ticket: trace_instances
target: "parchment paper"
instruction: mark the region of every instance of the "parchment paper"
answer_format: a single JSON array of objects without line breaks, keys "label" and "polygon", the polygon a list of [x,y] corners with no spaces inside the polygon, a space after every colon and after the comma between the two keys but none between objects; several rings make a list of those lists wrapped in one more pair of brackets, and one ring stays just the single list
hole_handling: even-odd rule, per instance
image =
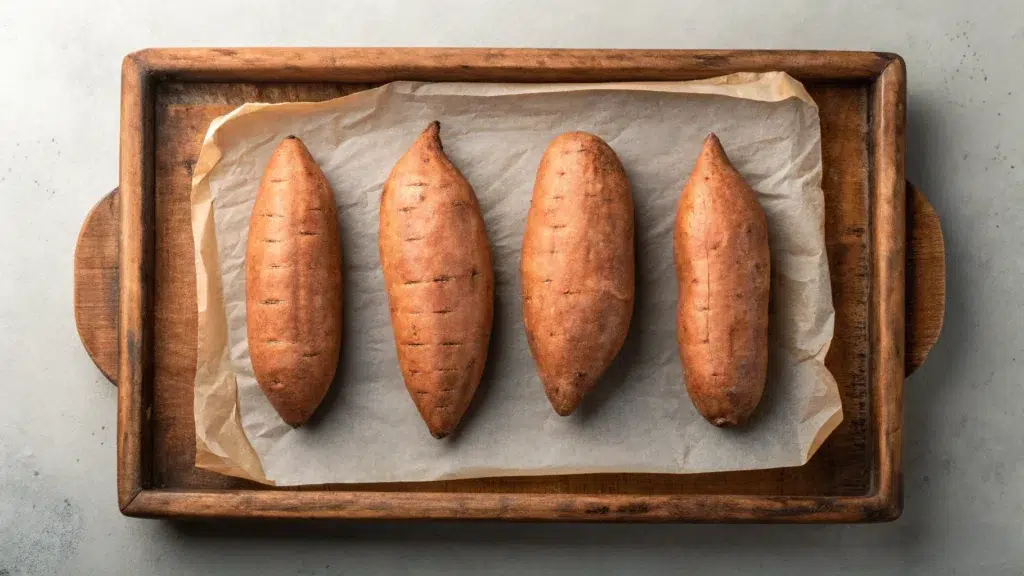
[{"label": "parchment paper", "polygon": [[[211,123],[194,173],[192,202],[199,312],[195,412],[198,467],[277,485],[430,480],[457,477],[598,472],[688,473],[803,465],[842,419],[838,388],[823,362],[832,337],[834,316],[824,242],[819,119],[816,106],[800,84],[783,73],[737,74],[700,82],[532,85],[398,82],[323,103],[247,104]],[[441,442],[430,437],[403,385],[396,356],[378,253],[378,210],[382,185],[394,164],[430,120],[440,119],[445,150],[475,188],[484,214],[495,263],[495,317],[487,370],[457,434]],[[562,419],[551,409],[535,371],[522,324],[518,269],[521,240],[539,158],[557,133],[583,129],[603,137],[619,154],[632,184],[637,232],[637,298],[629,336],[615,363],[573,416]],[[769,378],[762,403],[748,427],[733,430],[715,428],[699,417],[685,391],[676,342],[677,287],[673,266],[673,228],[678,198],[707,132],[717,132],[734,164],[755,188],[768,215],[772,260],[772,283]],[[301,137],[328,177],[339,208],[344,264],[344,347],[333,387],[310,423],[294,430],[280,420],[254,381],[247,349],[244,298],[244,250],[250,214],[263,169],[273,148],[289,133]]]}]

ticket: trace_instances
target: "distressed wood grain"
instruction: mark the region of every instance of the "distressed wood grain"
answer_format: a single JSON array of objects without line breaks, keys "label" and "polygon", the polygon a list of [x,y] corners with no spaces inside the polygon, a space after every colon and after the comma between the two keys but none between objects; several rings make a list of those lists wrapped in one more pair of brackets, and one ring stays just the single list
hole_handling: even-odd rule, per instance
[{"label": "distressed wood grain", "polygon": [[[83,343],[100,368],[120,382],[118,412],[119,502],[128,515],[188,517],[458,518],[655,521],[880,521],[895,518],[901,509],[902,391],[904,374],[920,364],[939,335],[944,303],[944,253],[939,222],[924,197],[904,186],[905,70],[902,60],[890,54],[824,52],[381,49],[175,49],[130,54],[123,67],[120,200],[107,199],[86,219],[76,254],[76,317]],[[275,490],[195,469],[192,381],[194,377],[196,306],[189,200],[192,169],[209,121],[246,101],[274,102],[333,98],[394,79],[486,81],[571,81],[691,79],[744,70],[762,71],[784,69],[804,82],[820,108],[826,208],[826,238],[836,310],[836,335],[826,363],[839,381],[845,420],[807,465],[799,468],[693,475],[621,474],[499,478],[437,482],[317,486]],[[119,204],[120,219],[109,218],[112,203]]]}]

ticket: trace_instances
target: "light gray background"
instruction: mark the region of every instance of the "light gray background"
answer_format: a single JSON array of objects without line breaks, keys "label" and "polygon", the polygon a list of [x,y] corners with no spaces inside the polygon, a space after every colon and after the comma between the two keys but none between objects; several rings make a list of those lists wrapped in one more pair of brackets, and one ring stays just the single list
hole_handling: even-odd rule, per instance
[{"label": "light gray background", "polygon": [[[0,0],[0,264],[0,574],[297,574],[449,572],[678,572],[703,570],[778,573],[829,572],[1018,574],[1024,571],[1024,457],[1021,390],[1024,233],[1020,224],[1024,167],[1024,9],[1019,1],[822,2],[818,0],[606,1],[397,2],[111,1]],[[464,524],[182,524],[122,518],[115,503],[115,391],[95,369],[78,342],[72,316],[72,254],[80,223],[90,206],[117,183],[119,69],[122,56],[135,48],[172,45],[487,46],[665,48],[819,48],[887,50],[905,56],[909,77],[908,176],[926,191],[942,219],[947,245],[949,296],[944,334],[926,365],[906,384],[905,513],[895,524],[868,526],[607,526]]]}]

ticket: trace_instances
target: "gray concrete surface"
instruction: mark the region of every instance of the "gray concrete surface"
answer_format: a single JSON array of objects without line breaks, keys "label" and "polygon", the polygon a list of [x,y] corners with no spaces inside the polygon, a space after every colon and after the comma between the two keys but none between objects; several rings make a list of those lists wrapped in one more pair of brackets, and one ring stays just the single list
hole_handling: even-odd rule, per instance
[{"label": "gray concrete surface", "polygon": [[[0,574],[295,574],[459,572],[697,572],[829,573],[1018,574],[1024,572],[1024,457],[1022,410],[1024,247],[1022,178],[1024,174],[1024,9],[1019,0],[956,2],[915,1],[823,2],[813,0],[672,2],[662,1],[329,2],[103,1],[4,0],[0,7],[0,342]],[[944,223],[949,267],[946,331],[928,363],[906,385],[905,514],[894,524],[869,526],[601,526],[458,524],[178,524],[122,518],[115,504],[115,389],[104,381],[78,343],[72,316],[72,253],[79,226],[90,205],[117,183],[119,68],[122,55],[137,48],[170,45],[338,45],[873,49],[899,52],[909,67],[908,176],[928,193]]]}]

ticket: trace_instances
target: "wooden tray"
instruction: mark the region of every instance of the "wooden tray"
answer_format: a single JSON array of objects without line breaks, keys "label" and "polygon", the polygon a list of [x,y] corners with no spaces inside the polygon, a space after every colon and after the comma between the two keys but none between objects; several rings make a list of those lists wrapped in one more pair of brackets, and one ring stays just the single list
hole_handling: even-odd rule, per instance
[{"label": "wooden tray", "polygon": [[[941,329],[945,295],[944,249],[938,219],[925,198],[904,181],[905,67],[899,56],[879,53],[707,51],[412,49],[177,49],[141,51],[125,57],[122,75],[120,188],[103,199],[85,219],[75,257],[75,313],[82,341],[102,372],[118,384],[118,504],[130,516],[210,517],[434,518],[540,520],[855,522],[892,520],[901,514],[902,405],[904,376],[923,361]],[[196,359],[196,294],[189,206],[190,180],[200,144],[211,120],[245,102],[313,101],[336,97],[394,80],[524,82],[582,82],[697,79],[735,72],[783,70],[803,81],[820,108],[826,207],[826,236],[836,314],[835,337],[826,362],[840,384],[845,420],[808,464],[799,468],[692,475],[612,474],[330,486],[273,489],[194,468],[193,378]]]}]

